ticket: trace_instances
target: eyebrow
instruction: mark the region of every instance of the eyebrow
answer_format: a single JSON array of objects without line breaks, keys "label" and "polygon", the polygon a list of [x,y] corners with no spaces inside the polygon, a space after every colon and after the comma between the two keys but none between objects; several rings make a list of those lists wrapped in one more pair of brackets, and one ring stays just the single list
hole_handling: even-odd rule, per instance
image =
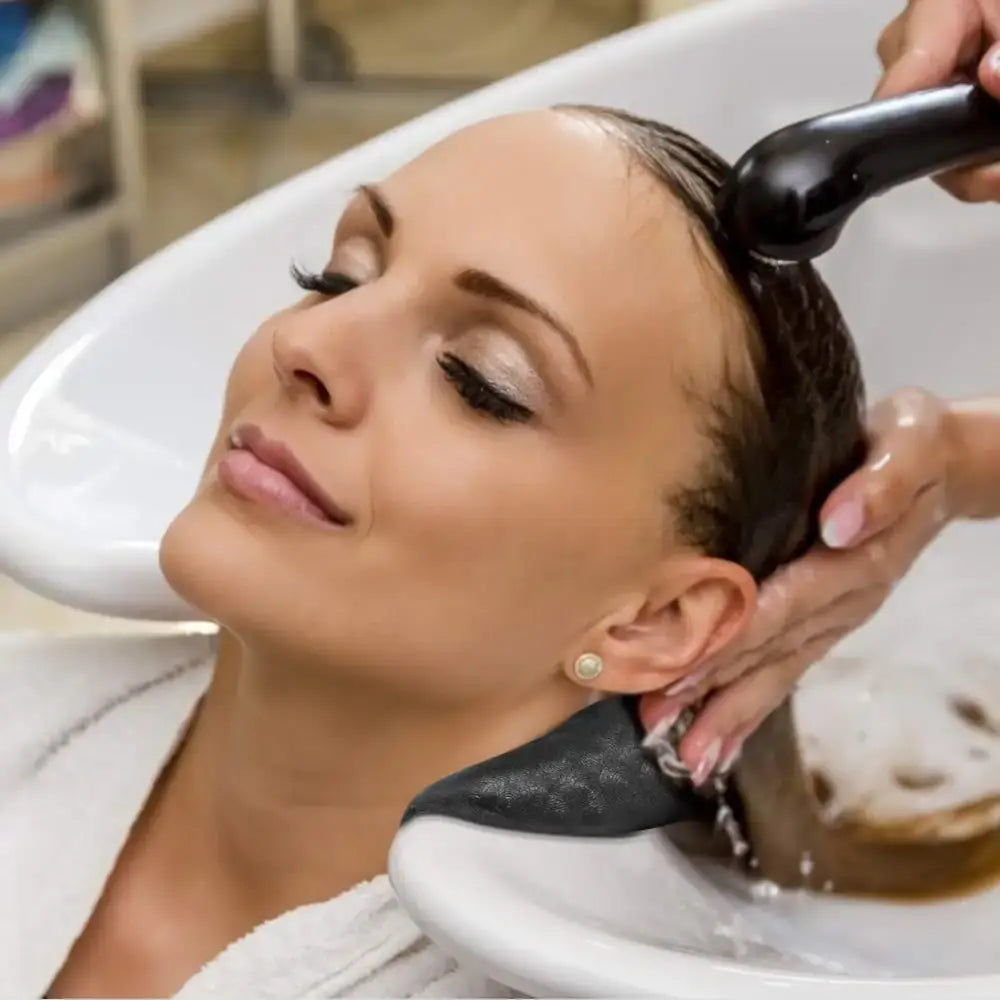
[{"label": "eyebrow", "polygon": [[[577,339],[567,326],[538,302],[493,275],[478,269],[465,269],[455,277],[455,285],[460,289],[483,298],[494,300],[526,312],[542,320],[562,338],[589,385],[594,386],[593,377],[589,365]],[[396,219],[387,201],[377,187],[369,184],[362,184],[357,189],[368,201],[380,230],[387,239],[391,237],[395,229]]]},{"label": "eyebrow", "polygon": [[363,184],[358,187],[358,191],[365,196],[372,210],[378,225],[386,239],[392,236],[395,226],[395,217],[383,195],[372,185]]},{"label": "eyebrow", "polygon": [[479,269],[467,269],[455,276],[455,283],[458,288],[481,297],[494,300],[524,311],[542,320],[561,337],[569,349],[589,385],[593,386],[593,377],[589,366],[578,341],[569,328],[544,307],[528,296],[492,275]]}]

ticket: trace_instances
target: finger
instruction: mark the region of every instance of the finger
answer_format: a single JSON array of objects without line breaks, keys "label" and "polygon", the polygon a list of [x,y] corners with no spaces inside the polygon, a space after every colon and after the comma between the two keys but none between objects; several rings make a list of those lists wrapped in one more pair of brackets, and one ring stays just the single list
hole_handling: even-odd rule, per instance
[{"label": "finger", "polygon": [[801,561],[780,568],[760,585],[755,613],[746,629],[726,648],[705,661],[702,667],[704,674],[709,677],[718,671],[721,666],[734,662],[749,651],[759,647],[788,627],[788,623],[800,612],[800,606],[808,604],[814,583],[814,573],[809,563],[803,566]]},{"label": "finger", "polygon": [[[778,703],[789,694],[805,669],[827,653],[840,639],[865,623],[875,614],[889,593],[887,588],[872,587],[852,594],[835,608],[818,617],[787,637],[781,647],[737,680],[715,692],[703,707],[685,739],[685,750],[696,756],[714,739],[725,740],[760,716],[773,702]],[[769,692],[769,699],[761,701],[760,692]]]},{"label": "finger", "polygon": [[886,70],[898,60],[903,43],[905,24],[907,12],[905,11],[898,16],[884,29],[877,42],[876,52],[884,70]]},{"label": "finger", "polygon": [[709,701],[682,740],[679,749],[680,758],[694,777],[696,784],[701,784],[721,765],[730,763],[724,758],[733,756],[736,742],[749,736],[792,692],[797,682],[810,664],[821,658],[842,636],[810,642],[798,652],[782,661],[747,675],[735,684],[719,692]]},{"label": "finger", "polygon": [[876,607],[890,589],[880,582],[870,581],[870,570],[858,567],[853,572],[852,589],[845,591],[797,622],[791,623],[786,630],[772,637],[761,646],[748,650],[729,664],[721,666],[711,677],[711,683],[700,692],[701,699],[713,690],[732,684],[740,677],[770,662],[781,659],[817,633],[826,629],[831,622],[853,621],[858,602]]},{"label": "finger", "polygon": [[[948,511],[943,484],[936,484],[918,496],[905,515],[888,529],[856,548],[839,554],[845,558],[839,568],[842,575],[838,583],[848,592],[841,603],[842,608],[855,597],[881,593],[880,603],[887,597],[909,570],[917,558],[940,531],[948,519]],[[805,622],[802,627],[811,627],[812,622]],[[818,621],[822,615],[815,615],[813,622]],[[787,644],[783,641],[780,646],[783,650]],[[831,610],[838,611],[835,605]]]},{"label": "finger", "polygon": [[761,646],[786,628],[791,614],[796,612],[795,598],[797,593],[800,602],[808,599],[808,593],[803,595],[802,590],[812,581],[808,566],[805,572],[786,567],[776,572],[761,588],[754,616],[746,632],[731,643],[723,650],[702,661],[688,675],[658,691],[646,693],[640,700],[639,709],[640,719],[645,729],[650,731],[658,726],[664,727],[677,718],[683,709],[699,700],[720,683],[716,675],[729,665],[739,662],[749,651]]},{"label": "finger", "polygon": [[971,204],[1000,201],[1000,164],[992,166],[951,172],[937,179],[941,186],[960,201]]},{"label": "finger", "polygon": [[981,22],[990,43],[1000,39],[1000,0],[979,0],[979,14]]},{"label": "finger", "polygon": [[701,665],[684,683],[642,696],[639,707],[640,721],[647,732],[668,730],[685,708],[702,700],[712,691],[731,688],[744,675],[784,659],[839,623],[849,628],[857,627],[876,609],[948,519],[943,485],[936,485],[919,496],[898,524],[856,549],[839,552],[816,548],[794,563],[781,569],[761,589],[757,615],[743,638],[731,648]]},{"label": "finger", "polygon": [[871,466],[856,476],[824,507],[822,533],[824,543],[831,548],[854,548],[884,532],[900,521],[923,494],[944,484],[944,470],[912,448],[907,447],[886,455],[885,464]]},{"label": "finger", "polygon": [[900,392],[890,400],[891,405],[876,408],[870,420],[871,441],[865,464],[829,495],[820,512],[821,532],[824,543],[834,549],[854,547],[887,529],[905,514],[920,494],[944,478],[944,457],[941,445],[941,405],[933,396],[918,390]]},{"label": "finger", "polygon": [[995,98],[1000,99],[1000,44],[994,44],[986,53],[980,62],[978,70],[978,78],[981,86]]},{"label": "finger", "polygon": [[936,482],[918,494],[903,516],[888,529],[854,549],[838,551],[817,547],[795,562],[785,567],[762,585],[758,606],[763,615],[752,623],[745,636],[724,656],[718,656],[710,663],[705,686],[692,692],[689,702],[754,667],[780,650],[802,629],[816,628],[815,623],[832,614],[837,614],[874,588],[889,591],[948,519],[944,485]]},{"label": "finger", "polygon": [[868,621],[882,605],[897,581],[902,577],[940,528],[936,505],[940,500],[929,492],[916,504],[911,512],[894,530],[847,555],[843,562],[853,564],[848,571],[867,581],[867,586],[852,591],[822,614],[816,615],[782,637],[782,643],[736,681],[718,690],[704,706],[682,742],[681,757],[693,772],[704,769],[706,760],[714,756],[717,763],[732,751],[731,740],[753,731],[755,720],[761,720],[790,693],[804,670],[823,656],[846,635]]},{"label": "finger", "polygon": [[784,660],[812,642],[841,634],[861,624],[871,616],[888,594],[889,587],[870,584],[871,568],[860,553],[853,554],[854,569],[851,574],[857,581],[857,587],[826,603],[822,608],[794,623],[789,623],[783,631],[768,637],[766,641],[719,665],[706,675],[699,670],[699,682],[677,693],[654,692],[643,696],[639,706],[640,719],[646,731],[662,736],[667,734],[685,709],[701,702],[713,692],[730,688],[745,676]]},{"label": "finger", "polygon": [[[1000,165],[952,171],[936,179],[941,187],[960,200],[967,203],[977,203],[1000,201]],[[994,43],[981,58],[977,72],[980,85],[996,99],[1000,100],[1000,43]],[[996,39],[1000,34],[1000,3],[996,3],[989,30],[991,38]]]},{"label": "finger", "polygon": [[938,534],[948,520],[948,507],[943,486],[936,486],[921,495],[914,504],[909,514],[895,527],[867,542],[858,552],[869,564],[869,580],[872,585],[880,585],[889,590],[893,589],[909,570],[923,551]]},{"label": "finger", "polygon": [[979,42],[982,24],[975,0],[954,0],[944,3],[939,0],[914,0],[904,18],[901,39],[895,59],[888,68],[875,93],[877,100],[945,83]]},{"label": "finger", "polygon": [[650,692],[639,697],[638,710],[641,725],[644,732],[665,735],[672,727],[679,717],[681,711],[686,707],[680,699],[667,697],[661,692]]},{"label": "finger", "polygon": [[770,620],[754,621],[741,645],[740,653],[750,654],[763,648],[776,637],[789,632],[844,600],[850,593],[867,588],[870,584],[868,569],[862,557],[853,552],[837,552],[816,546],[799,559],[781,569],[762,585],[759,600],[759,607],[770,615]]},{"label": "finger", "polygon": [[874,583],[864,589],[851,592],[827,609],[802,623],[799,627],[780,637],[750,669],[743,671],[745,675],[785,661],[788,657],[796,655],[809,644],[856,629],[868,621],[890,594],[892,588],[879,583]]},{"label": "finger", "polygon": [[838,553],[817,547],[795,562],[780,569],[761,585],[756,614],[745,633],[725,650],[708,659],[683,684],[676,684],[649,696],[649,713],[657,721],[670,712],[675,716],[685,707],[702,699],[712,690],[730,683],[768,657],[790,632],[829,610],[834,610],[855,592],[870,587],[872,572],[870,561],[863,553]]}]

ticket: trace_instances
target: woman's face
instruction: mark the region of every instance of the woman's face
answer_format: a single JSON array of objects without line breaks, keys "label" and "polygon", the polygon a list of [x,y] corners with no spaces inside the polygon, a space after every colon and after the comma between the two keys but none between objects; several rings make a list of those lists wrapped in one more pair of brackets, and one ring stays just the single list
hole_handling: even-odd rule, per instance
[{"label": "woman's face", "polygon": [[[629,623],[670,561],[686,557],[672,537],[666,491],[696,478],[704,450],[687,389],[714,381],[720,369],[726,314],[718,284],[707,274],[682,211],[600,126],[567,112],[541,111],[493,120],[458,132],[389,177],[358,193],[338,223],[325,273],[335,275],[328,294],[313,292],[263,323],[238,356],[229,379],[220,429],[197,495],[170,527],[162,546],[162,567],[179,594],[243,638],[355,680],[435,701],[517,696],[555,678],[604,629]],[[311,479],[311,504],[270,466],[290,470],[291,459]]]}]

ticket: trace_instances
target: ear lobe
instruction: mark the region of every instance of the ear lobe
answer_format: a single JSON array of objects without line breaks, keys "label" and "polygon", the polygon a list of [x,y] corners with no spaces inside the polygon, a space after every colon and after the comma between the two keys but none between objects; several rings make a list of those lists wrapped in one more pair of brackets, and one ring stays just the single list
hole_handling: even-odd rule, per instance
[{"label": "ear lobe", "polygon": [[675,567],[630,623],[610,626],[596,650],[606,663],[598,685],[602,690],[633,694],[660,689],[686,675],[700,662],[720,651],[742,632],[756,607],[756,585],[751,575],[738,564],[706,557],[698,557],[683,567]]}]

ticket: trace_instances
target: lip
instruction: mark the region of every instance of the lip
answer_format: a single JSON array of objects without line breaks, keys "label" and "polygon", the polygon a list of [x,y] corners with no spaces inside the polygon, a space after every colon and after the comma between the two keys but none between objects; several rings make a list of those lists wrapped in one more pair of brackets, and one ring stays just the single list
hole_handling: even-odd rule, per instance
[{"label": "lip", "polygon": [[248,452],[262,464],[284,476],[306,499],[320,511],[325,519],[336,526],[347,527],[353,523],[353,519],[316,481],[290,448],[281,442],[268,438],[260,427],[250,424],[245,424],[237,427],[229,436],[230,451],[239,450]]}]

